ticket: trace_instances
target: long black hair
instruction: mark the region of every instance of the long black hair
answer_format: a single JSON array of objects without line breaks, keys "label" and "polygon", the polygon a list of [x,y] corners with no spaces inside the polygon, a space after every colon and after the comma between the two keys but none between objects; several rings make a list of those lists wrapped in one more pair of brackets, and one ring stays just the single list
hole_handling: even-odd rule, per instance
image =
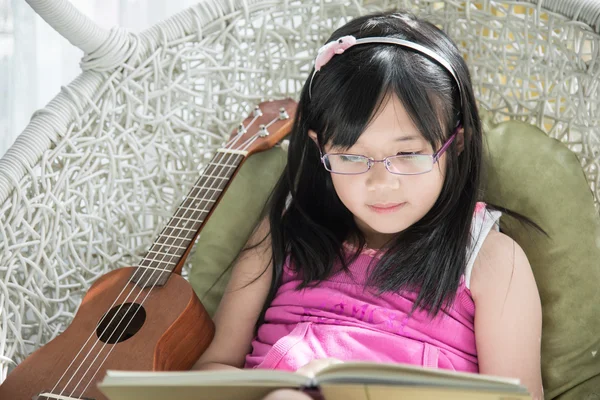
[{"label": "long black hair", "polygon": [[452,303],[466,265],[472,217],[480,194],[482,159],[482,129],[468,69],[457,47],[442,31],[432,24],[407,13],[395,11],[368,15],[356,18],[334,32],[327,42],[349,35],[357,37],[386,36],[408,40],[423,45],[443,57],[454,70],[461,88],[446,69],[422,53],[396,45],[380,44],[362,44],[346,50],[343,55],[333,57],[316,75],[312,83],[312,97],[309,97],[309,77],[302,90],[290,139],[287,164],[271,195],[267,208],[270,224],[273,271],[271,287],[257,326],[263,321],[264,314],[274,297],[280,284],[284,264],[287,259],[303,281],[298,289],[317,284],[332,274],[337,264],[346,269],[349,262],[359,255],[348,258],[343,249],[343,242],[351,238],[357,239],[360,250],[366,239],[358,228],[350,211],[342,204],[335,191],[330,174],[320,162],[318,146],[308,136],[309,129],[317,133],[319,143],[348,148],[354,144],[389,96],[394,95],[398,97],[417,128],[434,149],[438,149],[450,136],[459,122],[464,129],[464,147],[459,153],[455,140],[446,153],[446,175],[440,195],[430,211],[420,220],[395,236],[383,251],[381,259],[374,267],[366,285],[380,293],[409,289],[418,291],[413,311],[418,308],[426,310],[433,316]]}]

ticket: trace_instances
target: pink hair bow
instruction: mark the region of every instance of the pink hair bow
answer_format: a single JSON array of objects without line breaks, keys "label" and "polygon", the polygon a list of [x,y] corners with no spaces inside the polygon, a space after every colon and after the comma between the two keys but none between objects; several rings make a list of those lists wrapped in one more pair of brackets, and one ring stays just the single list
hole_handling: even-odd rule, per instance
[{"label": "pink hair bow", "polygon": [[318,50],[318,54],[315,61],[315,70],[318,71],[327,63],[328,63],[335,54],[341,54],[347,49],[351,47],[355,44],[357,39],[352,35],[342,37],[337,40],[330,42],[326,44]]}]

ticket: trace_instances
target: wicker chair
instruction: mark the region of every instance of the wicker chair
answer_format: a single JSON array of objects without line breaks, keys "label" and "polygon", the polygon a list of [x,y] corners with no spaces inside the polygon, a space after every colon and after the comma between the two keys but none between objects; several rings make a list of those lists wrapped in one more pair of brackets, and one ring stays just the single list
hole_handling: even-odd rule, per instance
[{"label": "wicker chair", "polygon": [[66,87],[43,109],[36,112],[27,128],[0,161],[0,354],[0,383],[12,368],[35,349],[52,339],[69,324],[85,291],[96,278],[114,268],[137,264],[216,148],[255,104],[266,98],[296,98],[318,48],[337,25],[357,15],[395,7],[407,9],[438,24],[456,41],[468,61],[480,105],[490,111],[494,121],[516,119],[538,126],[549,135],[562,141],[579,157],[598,206],[600,195],[600,90],[597,83],[600,72],[600,4],[585,0],[434,0],[358,1],[334,0],[324,2],[247,0],[243,1],[205,0],[144,32],[134,34],[118,27],[106,32],[64,0],[26,0],[45,20],[84,52],[81,75]]}]

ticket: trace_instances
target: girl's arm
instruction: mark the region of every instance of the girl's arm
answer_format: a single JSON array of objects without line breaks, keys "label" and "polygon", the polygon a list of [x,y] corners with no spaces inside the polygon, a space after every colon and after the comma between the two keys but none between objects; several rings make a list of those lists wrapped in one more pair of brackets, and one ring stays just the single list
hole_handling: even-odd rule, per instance
[{"label": "girl's arm", "polygon": [[484,374],[519,378],[535,400],[543,400],[540,358],[542,314],[539,294],[530,265],[525,254],[519,245],[506,235],[492,230],[485,240],[473,267],[470,287],[476,307],[475,314],[475,334],[480,374]]},{"label": "girl's arm", "polygon": [[245,362],[245,357],[251,349],[251,343],[254,332],[254,328],[267,296],[272,279],[271,250],[271,242],[270,237],[261,242],[269,232],[269,224],[266,218],[259,225],[248,242],[248,246],[258,245],[250,250],[243,251],[233,268],[231,276],[214,318],[215,328],[215,337],[207,349],[192,368],[198,370],[242,368]]}]

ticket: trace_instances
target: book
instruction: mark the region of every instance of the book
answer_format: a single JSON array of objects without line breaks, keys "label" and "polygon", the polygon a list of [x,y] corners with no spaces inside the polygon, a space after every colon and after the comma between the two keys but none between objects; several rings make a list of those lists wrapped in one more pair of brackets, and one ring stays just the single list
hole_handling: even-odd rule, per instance
[{"label": "book", "polygon": [[181,400],[259,400],[275,389],[284,388],[296,388],[313,394],[317,393],[327,400],[410,400],[414,399],[425,400],[520,400],[531,399],[526,389],[515,379],[398,364],[359,362],[349,362],[327,366],[312,377],[293,372],[255,369],[251,370],[184,371],[178,372],[121,371],[109,370],[98,386],[101,392],[110,400],[161,400],[171,398]]}]

